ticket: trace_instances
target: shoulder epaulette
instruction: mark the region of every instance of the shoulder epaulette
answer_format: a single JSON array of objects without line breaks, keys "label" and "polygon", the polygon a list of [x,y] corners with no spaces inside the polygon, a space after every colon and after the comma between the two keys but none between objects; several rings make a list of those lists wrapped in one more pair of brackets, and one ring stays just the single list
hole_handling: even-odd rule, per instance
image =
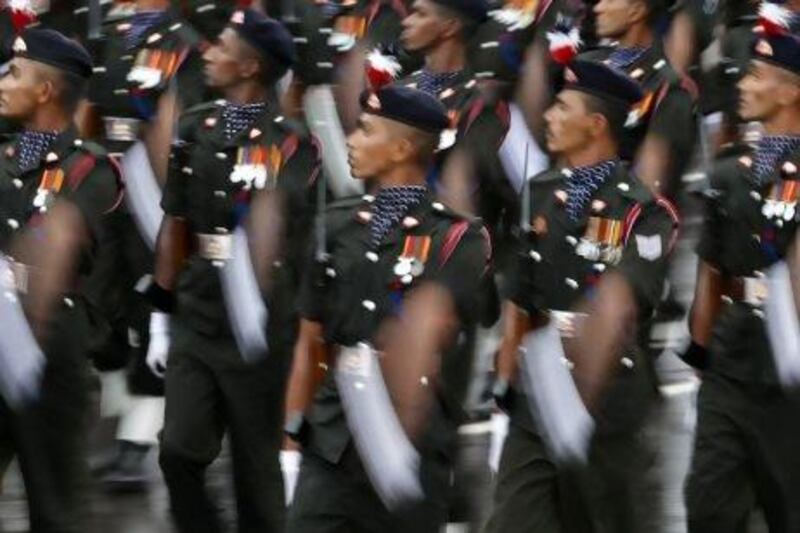
[{"label": "shoulder epaulette", "polygon": [[104,147],[99,144],[94,142],[81,139],[77,139],[74,144],[78,149],[82,151],[90,154],[98,158],[106,157],[108,155],[108,151]]},{"label": "shoulder epaulette", "polygon": [[211,101],[202,103],[191,107],[183,111],[182,118],[197,115],[203,114],[209,111],[214,110],[221,106],[222,102],[220,100]]},{"label": "shoulder epaulette", "polygon": [[326,212],[330,213],[348,209],[361,205],[365,202],[365,195],[354,195],[339,199],[329,204],[326,209]]},{"label": "shoulder epaulette", "polygon": [[198,46],[203,40],[202,36],[191,26],[187,23],[179,20],[169,27],[169,31],[175,34],[185,42],[192,46]]},{"label": "shoulder epaulette", "polygon": [[655,197],[651,190],[635,176],[631,174],[627,164],[622,163],[618,165],[615,171],[615,177],[618,182],[616,185],[617,190],[622,196],[630,199],[639,204],[645,204],[653,201]]}]

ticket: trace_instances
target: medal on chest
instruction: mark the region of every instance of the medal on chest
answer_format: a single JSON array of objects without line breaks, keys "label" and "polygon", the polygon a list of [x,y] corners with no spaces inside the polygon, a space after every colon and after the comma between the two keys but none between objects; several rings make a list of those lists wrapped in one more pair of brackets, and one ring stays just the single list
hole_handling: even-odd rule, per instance
[{"label": "medal on chest", "polygon": [[402,285],[409,285],[414,279],[419,277],[424,273],[426,264],[430,251],[432,238],[428,236],[406,236],[402,252],[393,268],[393,272],[399,279]]},{"label": "medal on chest", "polygon": [[328,45],[336,49],[340,52],[345,52],[353,48],[358,40],[366,34],[367,22],[363,16],[347,15],[342,15],[336,18],[332,32],[328,40]]},{"label": "medal on chest", "polygon": [[605,263],[616,264],[622,258],[622,221],[613,219],[594,216],[589,218],[585,234],[580,240],[576,248],[576,254],[590,261],[600,261]]},{"label": "medal on chest", "polygon": [[797,201],[800,194],[800,187],[797,180],[781,180],[770,187],[770,191],[762,207],[762,213],[768,220],[786,222],[790,221],[795,218],[796,212]]},{"label": "medal on chest", "polygon": [[282,162],[282,155],[279,148],[274,145],[270,146],[253,145],[238,148],[236,162],[229,177],[232,183],[241,184],[244,190],[250,190],[254,188],[258,190],[267,188],[271,190],[275,188],[277,175]]},{"label": "medal on chest", "polygon": [[134,64],[127,77],[128,81],[138,86],[139,89],[152,89],[157,87],[165,81],[169,80],[176,73],[181,61],[181,56],[178,52],[156,49],[144,48],[137,55]]},{"label": "medal on chest", "polygon": [[46,169],[42,175],[39,186],[33,201],[33,206],[41,213],[45,213],[55,200],[56,195],[59,193],[63,185],[64,177],[64,171],[59,167]]}]

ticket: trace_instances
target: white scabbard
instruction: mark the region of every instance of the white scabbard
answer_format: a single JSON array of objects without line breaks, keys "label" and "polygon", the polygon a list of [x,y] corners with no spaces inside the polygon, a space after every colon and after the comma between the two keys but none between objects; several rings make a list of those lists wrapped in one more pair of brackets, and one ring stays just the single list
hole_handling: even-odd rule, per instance
[{"label": "white scabbard", "polygon": [[369,345],[362,343],[354,347],[343,348],[338,357],[336,372],[336,381],[343,404],[348,424],[358,452],[370,480],[377,493],[388,509],[393,510],[404,504],[422,499],[424,495],[419,476],[420,457],[402,428],[389,396],[375,352]]},{"label": "white scabbard", "polygon": [[[522,190],[525,180],[540,173],[548,168],[549,160],[536,141],[530,133],[521,111],[517,105],[513,103],[509,105],[510,116],[509,129],[498,151],[498,155],[508,178],[512,185],[518,193]],[[526,149],[529,150],[528,168],[525,170],[525,159]]]},{"label": "white scabbard", "polygon": [[17,408],[37,398],[39,394],[45,361],[45,357],[35,338],[22,308],[15,288],[14,277],[10,264],[4,257],[0,256],[0,391],[10,408]]},{"label": "white scabbard", "polygon": [[321,143],[323,167],[328,177],[328,183],[335,198],[340,198],[360,194],[364,191],[361,183],[353,178],[347,159],[346,137],[339,118],[331,88],[327,85],[308,87],[303,98],[304,108],[309,128]]},{"label": "white scabbard", "polygon": [[535,330],[526,336],[520,349],[521,371],[520,375],[530,408],[545,442],[557,462],[571,463],[586,463],[591,439],[594,430],[594,422],[581,399],[571,374],[569,363],[566,358],[559,331],[553,319],[546,327]]},{"label": "white scabbard", "polygon": [[241,354],[246,362],[253,363],[264,358],[268,350],[266,331],[269,313],[264,301],[252,264],[246,231],[240,225],[232,235],[231,257],[221,269],[221,279],[225,303],[232,329]]},{"label": "white scabbard", "polygon": [[773,358],[780,383],[787,388],[800,386],[800,324],[798,320],[798,312],[794,300],[789,268],[785,261],[781,261],[770,268],[767,273],[768,294],[764,304],[765,320]]},{"label": "white scabbard", "polygon": [[122,169],[125,180],[126,191],[125,198],[142,238],[152,251],[155,247],[157,237],[164,213],[160,206],[162,192],[151,166],[146,147],[142,141],[137,141],[124,155],[122,161]]}]

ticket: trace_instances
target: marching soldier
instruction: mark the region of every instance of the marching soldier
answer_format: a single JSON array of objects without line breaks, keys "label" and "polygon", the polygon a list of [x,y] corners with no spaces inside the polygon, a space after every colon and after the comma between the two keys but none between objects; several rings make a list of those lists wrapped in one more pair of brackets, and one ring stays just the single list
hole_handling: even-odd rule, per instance
[{"label": "marching soldier", "polygon": [[[424,181],[440,133],[450,123],[442,106],[434,97],[417,90],[392,85],[362,96],[363,111],[358,128],[348,139],[349,158],[356,178],[370,181],[375,196],[353,197],[334,204],[325,212],[324,233],[317,236],[317,253],[300,293],[301,326],[287,396],[287,434],[303,446],[303,459],[288,523],[289,532],[341,531],[439,531],[447,517],[446,495],[461,407],[469,377],[470,365],[458,343],[476,320],[475,293],[487,264],[488,251],[481,225],[462,218],[434,200]],[[384,368],[403,367],[399,373],[388,372],[398,379],[409,378],[412,386],[395,388],[397,405],[412,406],[410,416],[401,416],[405,428],[421,457],[419,479],[425,496],[397,512],[390,512],[373,484],[381,472],[366,474],[365,466],[389,457],[391,449],[357,449],[345,412],[341,387],[337,383],[339,357],[358,344],[383,352]],[[318,368],[329,369],[320,378]],[[429,310],[426,320],[419,312]],[[438,302],[429,308],[423,302]],[[360,428],[368,433],[377,429]]]},{"label": "marching soldier", "polygon": [[[531,179],[524,194],[517,270],[512,273],[510,297],[504,308],[504,336],[497,365],[499,380],[495,392],[512,418],[499,467],[494,511],[486,530],[491,532],[642,531],[631,492],[637,473],[638,432],[656,393],[651,378],[652,368],[638,341],[661,295],[669,255],[675,239],[677,220],[673,207],[663,199],[655,198],[619,158],[619,146],[629,109],[643,96],[637,84],[617,71],[600,63],[576,60],[566,66],[564,87],[546,114],[548,149],[564,162],[564,168],[554,168]],[[554,336],[562,345],[565,359],[554,364],[569,367],[582,404],[592,416],[595,433],[580,445],[589,447],[583,458],[559,455],[540,416],[533,419],[528,405],[532,392],[549,385],[548,376],[532,375],[523,389],[525,372],[518,370],[517,350],[528,332],[539,335],[548,328],[558,328]],[[546,352],[519,355],[537,359],[555,356],[554,347]],[[568,400],[569,389],[559,390],[555,403]]]},{"label": "marching soldier", "polygon": [[455,129],[462,111],[474,93],[476,83],[469,68],[467,57],[469,39],[479,25],[486,20],[488,7],[482,0],[416,0],[411,7],[411,13],[403,20],[401,41],[405,49],[412,53],[422,54],[424,61],[421,69],[397,81],[401,85],[415,88],[433,95],[440,99],[447,109],[451,122],[449,131],[442,143],[448,147],[455,142]]},{"label": "marching soldier", "polygon": [[[603,61],[625,72],[643,86],[649,106],[641,111],[650,113],[646,132],[633,131],[621,148],[621,155],[630,161],[636,158],[638,173],[649,185],[672,199],[680,188],[681,179],[693,154],[696,130],[693,98],[665,56],[660,38],[656,32],[656,25],[664,13],[663,3],[659,0],[601,1],[595,4],[596,30],[599,37],[615,41],[615,45],[586,52],[581,56],[591,60]],[[643,143],[640,151],[639,142]]]},{"label": "marching soldier", "polygon": [[[169,491],[173,515],[179,531],[189,533],[221,531],[221,526],[205,486],[205,471],[219,453],[226,429],[230,435],[239,528],[242,532],[283,531],[284,495],[278,458],[281,441],[283,387],[297,326],[292,304],[299,276],[298,264],[313,213],[308,202],[319,167],[317,148],[281,116],[273,85],[292,66],[295,56],[291,36],[281,24],[253,10],[235,11],[227,27],[205,54],[207,83],[222,93],[226,99],[190,108],[181,119],[178,144],[173,149],[170,173],[162,203],[165,214],[158,240],[154,283],[147,293],[157,310],[151,315],[150,330],[161,350],[147,354],[150,365],[165,367],[166,416],[161,442],[160,463]],[[246,228],[253,253],[253,269],[268,304],[268,325],[268,347],[250,355],[236,333],[250,312],[238,313],[240,303],[223,284],[235,259],[234,233]]]},{"label": "marching soldier", "polygon": [[78,137],[72,119],[93,71],[89,54],[79,45],[53,30],[27,29],[13,43],[14,56],[0,82],[0,115],[19,123],[22,131],[0,145],[0,252],[11,256],[14,286],[25,303],[28,320],[46,357],[39,396],[29,405],[13,412],[3,401],[1,426],[4,439],[12,441],[26,482],[32,531],[86,532],[85,451],[89,401],[89,377],[87,365],[88,324],[85,298],[79,286],[91,272],[104,226],[102,221],[120,202],[120,188],[115,167],[102,148]]},{"label": "marching soldier", "polygon": [[[178,13],[169,0],[139,1],[131,3],[132,13],[109,12],[102,31],[95,77],[90,87],[90,99],[95,112],[91,114],[101,122],[96,133],[100,141],[119,161],[138,143],[143,143],[145,156],[125,165],[129,191],[141,188],[149,181],[162,185],[165,179],[168,150],[179,111],[203,102],[209,93],[202,78],[201,37]],[[163,404],[163,372],[148,368],[145,358],[150,348],[149,306],[135,287],[153,271],[153,236],[148,236],[137,216],[147,208],[158,210],[159,195],[149,198],[149,206],[137,206],[131,202],[136,196],[129,193],[125,206],[110,218],[108,237],[101,251],[100,266],[88,284],[97,317],[93,353],[95,364],[102,372],[127,367],[127,386],[132,398],[126,411],[121,413],[117,437],[117,448],[110,463],[97,470],[108,489],[141,490],[146,484],[145,458],[157,441]]]},{"label": "marching soldier", "polygon": [[[700,263],[691,318],[692,345],[683,355],[686,361],[704,371],[698,399],[698,417],[693,458],[685,492],[690,533],[701,533],[746,530],[750,512],[757,505],[762,508],[770,531],[798,531],[800,516],[796,503],[800,497],[800,465],[796,451],[800,445],[797,423],[800,407],[795,389],[781,387],[777,363],[782,351],[790,348],[773,344],[767,334],[772,316],[765,317],[765,303],[776,296],[767,287],[767,272],[783,261],[788,261],[791,271],[796,273],[798,175],[800,153],[800,45],[795,37],[786,35],[765,35],[755,40],[750,65],[738,87],[740,94],[739,114],[746,121],[760,121],[766,133],[755,146],[730,147],[721,152],[713,168],[707,198],[707,209],[698,249]],[[796,286],[788,290],[797,298]],[[788,313],[797,313],[796,304]]]}]

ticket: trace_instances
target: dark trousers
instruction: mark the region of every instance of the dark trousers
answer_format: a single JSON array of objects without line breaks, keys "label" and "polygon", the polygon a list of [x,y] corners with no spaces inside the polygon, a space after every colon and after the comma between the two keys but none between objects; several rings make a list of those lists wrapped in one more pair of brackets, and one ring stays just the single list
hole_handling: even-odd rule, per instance
[{"label": "dark trousers", "polygon": [[205,337],[173,319],[170,352],[165,382],[166,408],[160,455],[160,464],[169,491],[173,516],[179,530],[183,533],[222,532],[215,505],[206,491],[206,468],[219,455],[223,436],[228,431],[230,439],[239,533],[282,533],[284,525],[284,493],[282,476],[278,458],[281,440],[283,386],[286,361],[277,353],[270,353],[265,361],[250,366],[243,362],[233,339]]},{"label": "dark trousers", "polygon": [[756,506],[761,506],[771,533],[800,533],[800,401],[785,394],[779,387],[740,383],[709,371],[704,375],[698,398],[698,416],[692,463],[685,490],[690,533],[734,533],[747,531],[749,515]]},{"label": "dark trousers", "polygon": [[89,377],[86,344],[88,327],[84,306],[77,298],[71,306],[61,305],[53,322],[45,349],[47,361],[41,383],[41,394],[37,401],[20,409],[13,411],[0,399],[0,437],[17,457],[27,493],[31,531],[35,533],[85,533],[88,510],[88,475],[86,459],[89,400]]},{"label": "dark trousers", "polygon": [[504,445],[499,468],[493,513],[485,529],[486,533],[589,533],[596,532],[637,533],[646,531],[641,501],[636,500],[646,462],[645,449],[637,434],[624,434],[596,436],[591,447],[588,463],[580,466],[558,466],[552,461],[541,437],[537,434],[512,423]]},{"label": "dark trousers", "polygon": [[350,444],[338,464],[331,463],[312,453],[304,454],[293,502],[289,512],[287,533],[439,533],[447,519],[447,485],[451,471],[448,464],[441,460],[424,460],[420,472],[421,482],[426,496],[423,500],[396,512],[390,512],[384,505],[373,488],[354,447]]}]

